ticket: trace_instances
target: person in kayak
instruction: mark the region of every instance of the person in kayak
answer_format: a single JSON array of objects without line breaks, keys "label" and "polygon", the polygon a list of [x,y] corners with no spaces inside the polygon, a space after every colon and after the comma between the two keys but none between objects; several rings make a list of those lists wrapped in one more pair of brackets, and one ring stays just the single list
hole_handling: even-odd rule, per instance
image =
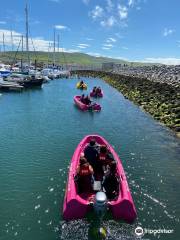
[{"label": "person in kayak", "polygon": [[82,79],[79,84],[79,87],[83,87],[84,85],[84,83]]},{"label": "person in kayak", "polygon": [[85,95],[83,93],[80,99],[81,102],[84,103],[85,103]]},{"label": "person in kayak", "polygon": [[111,164],[112,161],[114,161],[114,157],[113,156],[108,150],[106,146],[107,145],[101,145],[100,148],[99,158],[99,162],[103,165],[107,165]]},{"label": "person in kayak", "polygon": [[93,88],[93,93],[96,94],[96,91],[97,87],[95,85]]},{"label": "person in kayak", "polygon": [[97,94],[101,94],[101,88],[99,86],[96,90],[96,94],[99,95]]},{"label": "person in kayak", "polygon": [[110,168],[110,164],[114,161],[114,157],[113,156],[108,150],[106,146],[107,145],[102,145],[100,146],[100,150],[99,152],[97,166],[99,174],[102,176],[104,175],[104,173],[108,172],[108,171]]},{"label": "person in kayak", "polygon": [[91,101],[89,96],[87,95],[84,100],[84,103],[87,105],[91,105],[91,102],[93,101]]},{"label": "person in kayak", "polygon": [[93,176],[94,171],[93,170],[92,166],[88,163],[87,159],[82,155],[80,157],[80,161],[79,165],[76,170],[76,179],[78,186],[78,191],[79,193],[88,192],[92,190]]},{"label": "person in kayak", "polygon": [[118,196],[119,188],[119,180],[116,174],[116,162],[113,162],[110,167],[110,171],[103,177],[102,185],[106,193],[107,197],[107,198],[111,200],[116,198]]},{"label": "person in kayak", "polygon": [[96,142],[95,139],[92,138],[87,146],[84,151],[85,158],[86,158],[89,163],[92,167],[95,172],[97,168],[97,167],[99,152],[99,147]]}]

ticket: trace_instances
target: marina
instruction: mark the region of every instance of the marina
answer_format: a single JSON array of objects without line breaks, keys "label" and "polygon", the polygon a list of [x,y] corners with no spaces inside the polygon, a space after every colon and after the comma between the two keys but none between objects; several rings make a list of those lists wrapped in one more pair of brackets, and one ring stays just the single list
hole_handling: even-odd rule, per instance
[{"label": "marina", "polygon": [[160,0],[155,3],[149,1],[129,0],[125,1],[113,0],[100,1],[80,0],[75,1],[43,0],[19,3],[7,0],[3,2],[0,20],[0,190],[0,240],[52,240],[56,239],[67,240],[180,240],[180,234],[180,190],[179,186],[180,174],[179,162],[180,158],[180,60],[177,49],[180,45],[178,23],[180,5],[177,0],[173,4]]},{"label": "marina", "polygon": [[[124,168],[138,215],[137,220],[131,225],[118,221],[112,220],[110,216],[104,219],[103,224],[109,232],[109,236],[119,239],[122,235],[126,238],[137,239],[134,235],[134,229],[138,226],[154,229],[161,228],[165,225],[174,230],[173,238],[178,240],[179,232],[179,190],[177,186],[179,179],[179,141],[166,127],[162,126],[126,99],[118,92],[100,79],[82,78],[87,84],[89,89],[93,89],[94,85],[101,86],[104,92],[103,99],[96,99],[102,106],[102,111],[98,113],[80,111],[73,103],[73,97],[81,91],[75,88],[79,79],[71,79],[52,80],[49,84],[44,84],[42,88],[24,91],[23,94],[11,93],[3,93],[0,99],[0,136],[0,149],[1,157],[0,166],[1,172],[0,176],[1,190],[0,200],[1,204],[1,214],[4,218],[0,218],[0,235],[2,239],[9,240],[16,238],[29,240],[37,236],[39,240],[52,239],[73,239],[77,237],[83,239],[94,239],[91,231],[93,227],[91,215],[89,219],[72,221],[67,223],[63,220],[62,213],[69,164],[75,149],[83,137],[89,134],[98,134],[105,137],[120,157]],[[76,235],[72,229],[76,229]]]}]

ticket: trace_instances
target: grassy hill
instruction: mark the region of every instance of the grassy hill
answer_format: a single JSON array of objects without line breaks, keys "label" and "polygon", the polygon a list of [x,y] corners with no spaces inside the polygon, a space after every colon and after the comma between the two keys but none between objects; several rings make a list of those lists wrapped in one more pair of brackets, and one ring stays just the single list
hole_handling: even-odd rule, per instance
[{"label": "grassy hill", "polygon": [[[106,57],[97,57],[82,53],[65,53],[59,52],[61,53],[55,53],[55,59],[57,64],[73,64],[86,65],[101,66],[103,62],[104,63],[111,62],[120,64],[124,64],[124,63],[129,65],[132,63],[123,60],[110,58]],[[1,51],[0,56],[0,61],[7,63],[9,63],[16,62],[21,60],[21,59],[26,62],[27,58],[26,52],[8,52],[2,53]],[[38,63],[53,63],[53,53],[41,52],[29,52],[31,61],[35,61],[35,59],[36,59]],[[133,63],[133,65],[148,65],[150,64],[138,63]]]}]

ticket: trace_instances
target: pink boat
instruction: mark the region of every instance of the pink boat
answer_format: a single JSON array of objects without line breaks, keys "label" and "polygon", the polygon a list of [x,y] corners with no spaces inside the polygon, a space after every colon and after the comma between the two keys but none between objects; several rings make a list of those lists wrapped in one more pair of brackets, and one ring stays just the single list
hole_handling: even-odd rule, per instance
[{"label": "pink boat", "polygon": [[90,94],[91,97],[103,97],[103,91],[101,89],[101,92],[97,94],[95,92],[91,91]]},{"label": "pink boat", "polygon": [[[93,205],[95,205],[95,199],[98,194],[102,196],[103,190],[99,190],[95,189],[91,192],[78,193],[78,188],[75,176],[77,167],[79,163],[80,156],[92,138],[94,138],[98,145],[106,145],[108,151],[112,154],[114,159],[116,162],[116,172],[119,178],[117,186],[118,188],[118,192],[117,196],[113,199],[109,200],[108,198],[103,204],[104,207],[106,201],[107,208],[111,211],[114,218],[117,219],[122,219],[130,223],[134,221],[137,216],[135,206],[133,202],[126,178],[121,161],[116,153],[112,147],[103,137],[96,135],[88,135],[80,142],[76,149],[72,158],[69,173],[64,200],[63,211],[63,218],[66,220],[80,219],[85,217],[87,213],[93,209]],[[101,182],[95,180],[94,183]]]},{"label": "pink boat", "polygon": [[100,111],[101,110],[101,106],[99,104],[95,103],[91,105],[90,106],[85,104],[80,101],[81,96],[75,96],[74,99],[75,104],[82,110],[84,111],[89,110]]}]

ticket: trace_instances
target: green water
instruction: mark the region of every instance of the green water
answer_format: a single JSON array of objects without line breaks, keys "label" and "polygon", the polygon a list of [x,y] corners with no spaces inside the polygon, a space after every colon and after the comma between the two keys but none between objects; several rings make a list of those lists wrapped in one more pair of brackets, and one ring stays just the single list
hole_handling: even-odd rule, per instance
[{"label": "green water", "polygon": [[155,237],[151,234],[146,234],[143,239],[171,239],[176,240],[180,239],[179,223],[180,215],[180,189],[179,185],[180,177],[180,141],[174,137],[173,133],[153,120],[148,114],[144,113],[136,106],[127,100],[117,91],[99,79],[85,79],[90,90],[94,85],[100,85],[104,91],[104,98],[97,100],[102,106],[101,113],[82,112],[73,104],[73,96],[81,92],[75,88],[78,79],[53,80],[48,84],[43,85],[42,89],[31,90],[20,93],[3,93],[0,97],[0,216],[0,240],[9,240],[16,239],[21,240],[86,239],[95,239],[93,232],[93,218],[66,223],[62,218],[62,208],[69,163],[76,146],[85,135],[95,133],[102,135],[110,142],[120,156],[127,175],[129,184],[138,214],[138,220],[132,225],[116,221],[110,218],[106,218],[103,223],[107,231],[107,239],[136,239],[134,229],[138,226],[151,229],[174,229],[174,234],[161,234]]}]

